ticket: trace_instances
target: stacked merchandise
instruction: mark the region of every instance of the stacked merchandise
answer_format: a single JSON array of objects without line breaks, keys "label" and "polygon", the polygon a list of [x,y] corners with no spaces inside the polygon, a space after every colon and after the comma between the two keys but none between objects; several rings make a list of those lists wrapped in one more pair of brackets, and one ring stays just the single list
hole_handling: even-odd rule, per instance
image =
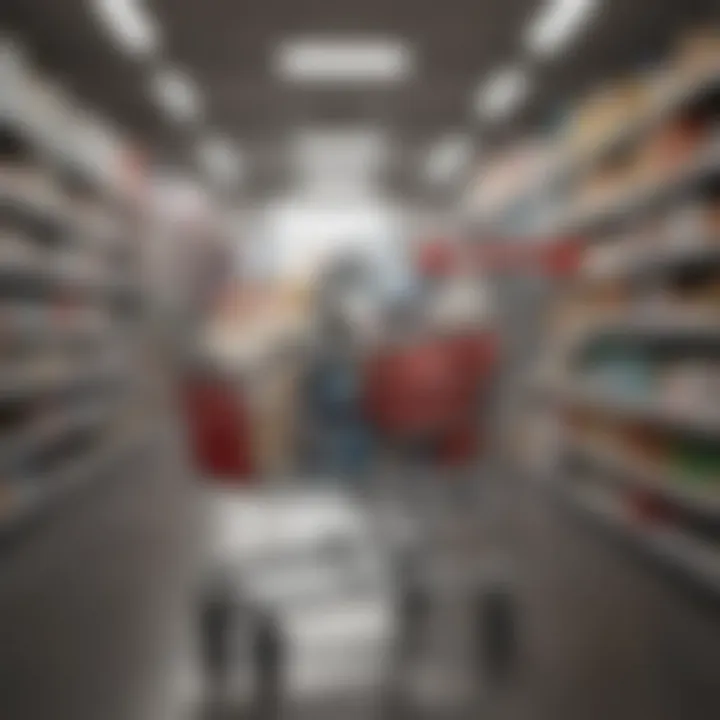
[{"label": "stacked merchandise", "polygon": [[107,138],[100,148],[101,129],[87,123],[87,114],[72,113],[66,100],[31,71],[18,53],[4,47],[0,55],[0,78],[3,84],[0,129],[0,347],[0,533],[49,506],[52,499],[110,469],[138,443],[125,407],[130,405],[133,361],[129,340],[136,304],[130,280],[134,261],[125,234],[125,209],[101,172],[115,145]]},{"label": "stacked merchandise", "polygon": [[616,84],[581,106],[563,139],[566,204],[557,215],[556,233],[574,236],[584,249],[580,270],[553,304],[546,330],[544,361],[537,375],[545,417],[549,399],[557,421],[553,432],[555,467],[567,480],[556,485],[560,495],[653,558],[720,599],[720,36],[705,32],[685,40],[663,70]]},{"label": "stacked merchandise", "polygon": [[[291,283],[245,280],[227,285],[204,334],[201,351],[205,371],[202,391],[193,403],[190,415],[195,427],[195,451],[203,473],[214,480],[235,484],[265,478],[287,477],[295,471],[298,439],[298,396],[308,332],[308,289]],[[202,407],[196,402],[203,396]]]},{"label": "stacked merchandise", "polygon": [[641,212],[647,204],[660,203],[704,178],[718,163],[717,105],[720,40],[714,33],[691,36],[679,45],[668,63],[654,72],[634,77],[606,88],[586,101],[571,119],[559,149],[572,160],[563,168],[573,182],[568,215],[562,219],[561,230],[584,230],[597,223],[620,219],[629,213]]}]

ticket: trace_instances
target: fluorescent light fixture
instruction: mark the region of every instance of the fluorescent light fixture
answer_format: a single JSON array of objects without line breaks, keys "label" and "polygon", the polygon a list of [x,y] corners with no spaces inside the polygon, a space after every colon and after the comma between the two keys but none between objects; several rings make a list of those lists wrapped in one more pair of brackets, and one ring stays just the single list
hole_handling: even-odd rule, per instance
[{"label": "fluorescent light fixture", "polygon": [[243,169],[242,159],[238,150],[234,144],[226,138],[218,136],[211,136],[201,140],[197,148],[198,160],[205,173],[213,180],[223,185],[231,185],[237,182],[241,177]]},{"label": "fluorescent light fixture", "polygon": [[122,50],[133,56],[142,57],[151,55],[158,50],[160,43],[160,33],[157,23],[144,6],[142,0],[93,0],[92,4],[93,10],[108,32]]},{"label": "fluorescent light fixture", "polygon": [[276,74],[286,81],[306,83],[344,83],[353,84],[376,83],[396,83],[407,79],[412,71],[413,59],[409,46],[403,40],[383,37],[341,36],[323,36],[298,38],[282,42],[277,49],[274,60]]},{"label": "fluorescent light fixture", "polygon": [[151,90],[157,102],[173,120],[180,122],[190,122],[199,120],[202,110],[202,104],[199,90],[191,78],[179,70],[168,67],[158,69],[151,79]]},{"label": "fluorescent light fixture", "polygon": [[472,150],[472,141],[467,135],[457,133],[447,135],[439,140],[430,150],[427,157],[425,172],[428,179],[433,182],[438,183],[446,182],[463,170],[468,164]]},{"label": "fluorescent light fixture", "polygon": [[591,18],[598,6],[598,0],[546,0],[528,28],[526,39],[527,46],[538,55],[550,55],[556,53],[568,44]]},{"label": "fluorescent light fixture", "polygon": [[509,115],[525,98],[529,92],[530,84],[527,74],[521,67],[509,66],[498,71],[492,75],[488,79],[479,89],[475,103],[475,108],[478,115],[488,119],[500,119]]}]

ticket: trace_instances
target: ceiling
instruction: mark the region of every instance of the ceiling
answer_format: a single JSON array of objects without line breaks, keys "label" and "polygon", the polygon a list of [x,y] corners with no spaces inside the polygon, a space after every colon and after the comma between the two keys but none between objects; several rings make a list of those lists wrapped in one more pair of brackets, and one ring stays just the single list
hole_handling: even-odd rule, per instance
[{"label": "ceiling", "polygon": [[[714,0],[604,0],[600,13],[581,39],[553,60],[532,63],[533,93],[511,120],[494,126],[480,123],[472,114],[472,95],[482,78],[498,66],[523,59],[522,32],[540,0],[202,0],[147,0],[146,4],[162,26],[163,58],[186,69],[202,88],[206,109],[202,127],[189,130],[176,125],[155,105],[148,91],[149,65],[128,57],[115,47],[89,10],[89,0],[3,0],[3,24],[19,35],[40,65],[79,96],[136,137],[159,161],[185,166],[191,162],[194,139],[200,132],[219,131],[237,141],[247,155],[248,177],[240,189],[245,197],[265,198],[281,192],[289,177],[284,142],[297,127],[347,123],[380,125],[393,141],[393,160],[387,180],[388,190],[411,199],[438,193],[422,178],[421,165],[432,142],[448,131],[470,131],[486,151],[556,120],[570,101],[601,79],[618,74],[665,52],[672,39],[686,26],[695,25],[713,12]],[[411,44],[416,58],[416,72],[408,82],[395,86],[354,89],[311,89],[289,85],[272,76],[272,50],[280,40],[297,35],[326,33],[378,34],[402,37]]]}]

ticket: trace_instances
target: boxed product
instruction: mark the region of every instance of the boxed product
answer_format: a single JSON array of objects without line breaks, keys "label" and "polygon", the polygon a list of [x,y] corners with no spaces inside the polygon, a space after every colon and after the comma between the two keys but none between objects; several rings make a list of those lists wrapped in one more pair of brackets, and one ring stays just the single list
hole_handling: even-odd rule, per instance
[{"label": "boxed product", "polygon": [[686,35],[679,42],[672,61],[672,71],[674,76],[687,80],[707,75],[712,72],[720,72],[720,28],[703,28]]},{"label": "boxed product", "polygon": [[652,80],[650,76],[639,76],[615,83],[590,96],[577,109],[571,122],[568,135],[568,141],[571,152],[591,152],[635,121],[647,112],[652,96]]}]

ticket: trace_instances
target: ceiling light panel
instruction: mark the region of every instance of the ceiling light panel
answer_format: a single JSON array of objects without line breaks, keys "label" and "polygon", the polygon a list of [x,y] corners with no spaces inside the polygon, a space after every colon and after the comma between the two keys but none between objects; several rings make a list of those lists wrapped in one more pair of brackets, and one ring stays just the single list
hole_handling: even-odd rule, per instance
[{"label": "ceiling light panel", "polygon": [[198,160],[203,170],[213,181],[226,186],[234,184],[240,180],[244,169],[241,155],[237,147],[229,139],[218,136],[211,136],[200,140],[197,149]]},{"label": "ceiling light panel", "polygon": [[152,55],[158,51],[160,44],[160,33],[158,24],[148,11],[142,0],[92,0],[92,8],[94,13],[119,48],[130,55],[137,57],[144,57]]},{"label": "ceiling light panel", "polygon": [[179,122],[194,122],[199,120],[202,113],[202,102],[198,88],[191,78],[179,70],[169,67],[158,69],[151,79],[151,91],[157,103],[168,115],[172,119]]},{"label": "ceiling light panel", "polygon": [[526,41],[527,45],[532,52],[542,56],[547,56],[557,53],[569,44],[591,20],[599,6],[598,0],[546,0],[531,22],[527,32]]},{"label": "ceiling light panel", "polygon": [[399,39],[379,37],[341,36],[324,36],[292,39],[282,42],[276,50],[274,61],[275,72],[282,79],[290,82],[318,84],[391,84],[406,80],[413,71],[413,55],[407,43]]},{"label": "ceiling light panel", "polygon": [[459,133],[444,135],[430,150],[427,157],[425,172],[427,177],[431,182],[442,183],[450,180],[468,166],[472,151],[472,142],[469,136]]},{"label": "ceiling light panel", "polygon": [[524,101],[530,91],[530,83],[527,74],[522,68],[510,66],[502,69],[491,75],[479,89],[475,101],[475,108],[478,115],[483,118],[495,120],[507,117]]}]

